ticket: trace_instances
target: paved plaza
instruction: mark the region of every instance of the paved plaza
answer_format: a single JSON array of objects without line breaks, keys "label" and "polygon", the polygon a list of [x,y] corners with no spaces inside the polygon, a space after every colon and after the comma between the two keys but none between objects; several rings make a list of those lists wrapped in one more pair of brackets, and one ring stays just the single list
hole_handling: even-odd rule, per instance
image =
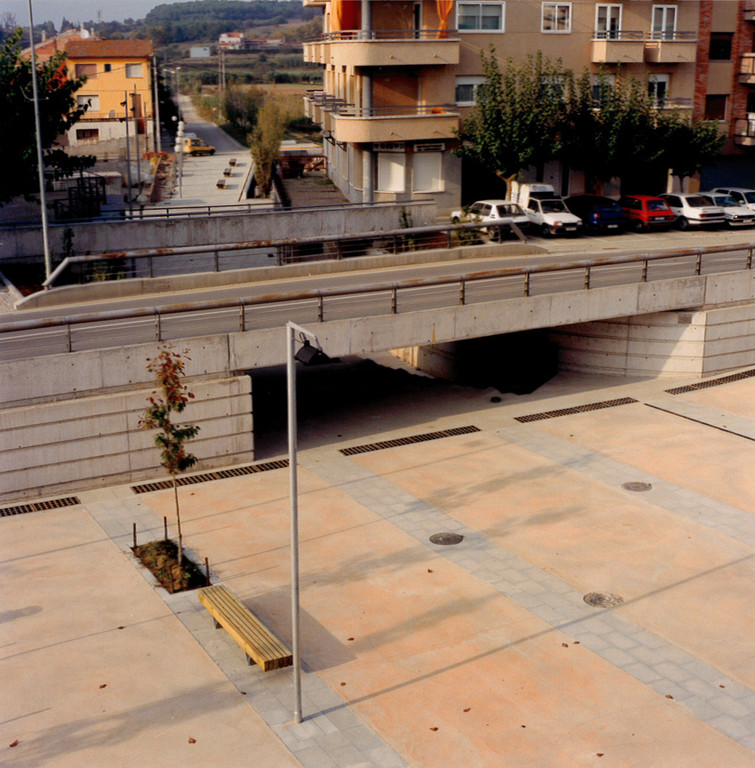
[{"label": "paved plaza", "polygon": [[[614,380],[563,374],[528,396],[432,385],[374,404],[311,415],[301,410],[299,489],[304,723],[294,724],[291,668],[267,672],[247,666],[242,652],[214,623],[193,592],[169,595],[136,565],[130,553],[134,523],[141,542],[162,535],[163,515],[173,524],[172,491],[137,493],[129,485],[79,491],[72,506],[0,518],[1,634],[0,764],[9,768],[104,766],[216,766],[266,768],[579,768],[586,766],[633,768],[753,768],[755,757],[755,371],[745,370],[696,385],[696,379]],[[270,468],[250,474],[195,483],[181,489],[185,543],[199,562],[208,557],[214,581],[225,583],[286,642],[290,641],[288,470]],[[609,608],[584,602],[589,593],[621,601]],[[459,533],[460,544],[432,544],[435,533]]]}]

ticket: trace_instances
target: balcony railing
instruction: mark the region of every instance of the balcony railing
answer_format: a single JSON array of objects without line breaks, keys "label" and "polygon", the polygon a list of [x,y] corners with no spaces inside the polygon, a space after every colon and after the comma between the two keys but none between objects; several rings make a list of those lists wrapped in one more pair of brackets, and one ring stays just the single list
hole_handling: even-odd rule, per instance
[{"label": "balcony railing", "polygon": [[740,59],[739,80],[740,83],[751,85],[755,85],[755,53],[744,53]]},{"label": "balcony railing", "polygon": [[593,35],[591,59],[593,63],[690,63],[696,61],[696,52],[697,36],[695,32],[683,32],[656,30],[648,32],[633,30],[594,30]]},{"label": "balcony railing", "polygon": [[370,30],[348,30],[334,31],[324,34],[319,38],[307,42],[368,41],[394,41],[417,40],[433,40],[458,38],[458,31],[454,29],[401,29],[397,30],[383,29],[374,29]]},{"label": "balcony railing", "polygon": [[333,107],[334,113],[342,117],[367,118],[380,118],[398,116],[416,116],[414,117],[459,114],[457,107],[449,104],[435,105],[407,105],[385,106],[374,106],[369,108],[357,107],[344,103]]},{"label": "balcony railing", "polygon": [[692,31],[654,30],[650,32],[650,40],[656,41],[673,42],[695,42],[697,39],[697,33]]},{"label": "balcony railing", "polygon": [[623,41],[627,41],[644,42],[644,32],[640,31],[618,30],[596,30],[593,34],[593,40]]},{"label": "balcony railing", "polygon": [[744,11],[744,19],[751,22],[755,21],[755,0],[745,0]]}]

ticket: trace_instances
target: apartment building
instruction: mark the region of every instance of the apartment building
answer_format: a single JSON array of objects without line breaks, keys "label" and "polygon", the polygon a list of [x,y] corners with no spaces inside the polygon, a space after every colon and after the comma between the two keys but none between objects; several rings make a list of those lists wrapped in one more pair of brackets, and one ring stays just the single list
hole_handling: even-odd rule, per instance
[{"label": "apartment building", "polygon": [[[483,81],[480,54],[493,46],[500,59],[522,60],[538,50],[553,60],[559,59],[576,73],[604,71],[610,77],[621,71],[646,81],[660,108],[677,109],[691,118],[705,116],[720,120],[731,139],[727,148],[737,169],[752,164],[742,149],[755,141],[755,120],[750,131],[749,106],[755,107],[755,59],[752,42],[755,25],[755,11],[746,0],[682,0],[662,3],[649,0],[545,2],[529,0],[304,0],[305,5],[324,7],[322,38],[305,44],[305,60],[324,66],[323,90],[308,93],[305,102],[307,114],[322,126],[331,177],[352,202],[434,198],[441,214],[484,187],[480,172],[471,173],[453,153],[462,118],[474,105],[476,87]],[[585,191],[581,172],[555,164],[526,172],[529,178],[549,182],[566,194]],[[747,76],[740,69],[750,67]]]}]

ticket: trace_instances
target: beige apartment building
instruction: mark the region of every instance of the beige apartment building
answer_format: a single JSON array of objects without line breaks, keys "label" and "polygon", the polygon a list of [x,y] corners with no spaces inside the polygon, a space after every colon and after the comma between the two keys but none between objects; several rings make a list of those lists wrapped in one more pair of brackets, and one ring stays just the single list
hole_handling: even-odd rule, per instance
[{"label": "beige apartment building", "polygon": [[[304,0],[304,4],[324,7],[322,38],[305,44],[305,60],[324,66],[323,90],[310,92],[305,99],[307,115],[322,126],[332,181],[354,202],[397,201],[434,198],[441,214],[488,191],[479,169],[472,174],[453,153],[462,118],[474,105],[476,87],[482,82],[481,53],[493,46],[500,59],[522,60],[538,51],[576,71],[614,75],[618,67],[630,75],[647,80],[650,92],[657,97],[659,108],[677,109],[691,118],[705,116],[720,120],[728,136],[729,170],[752,176],[753,163],[746,147],[755,143],[755,120],[749,121],[750,107],[755,118],[755,56],[752,43],[755,32],[755,8],[750,0],[680,0],[676,2],[626,0],[622,2],[511,0]],[[582,173],[554,163],[541,169],[527,169],[526,178],[551,183],[564,194],[585,191]]]}]

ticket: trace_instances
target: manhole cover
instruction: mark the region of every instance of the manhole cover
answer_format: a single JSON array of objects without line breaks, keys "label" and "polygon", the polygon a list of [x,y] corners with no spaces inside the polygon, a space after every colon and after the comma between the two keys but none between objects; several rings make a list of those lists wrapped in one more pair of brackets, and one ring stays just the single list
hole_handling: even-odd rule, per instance
[{"label": "manhole cover", "polygon": [[460,543],[464,537],[460,534],[449,532],[441,532],[431,535],[429,538],[430,542],[439,545],[452,545]]},{"label": "manhole cover", "polygon": [[601,607],[603,608],[614,607],[624,602],[623,598],[621,596],[610,593],[600,592],[594,592],[584,595],[584,602],[593,607]]},{"label": "manhole cover", "polygon": [[645,482],[634,481],[630,482],[623,483],[621,487],[626,490],[636,492],[641,492],[648,491],[652,489],[652,484]]}]

